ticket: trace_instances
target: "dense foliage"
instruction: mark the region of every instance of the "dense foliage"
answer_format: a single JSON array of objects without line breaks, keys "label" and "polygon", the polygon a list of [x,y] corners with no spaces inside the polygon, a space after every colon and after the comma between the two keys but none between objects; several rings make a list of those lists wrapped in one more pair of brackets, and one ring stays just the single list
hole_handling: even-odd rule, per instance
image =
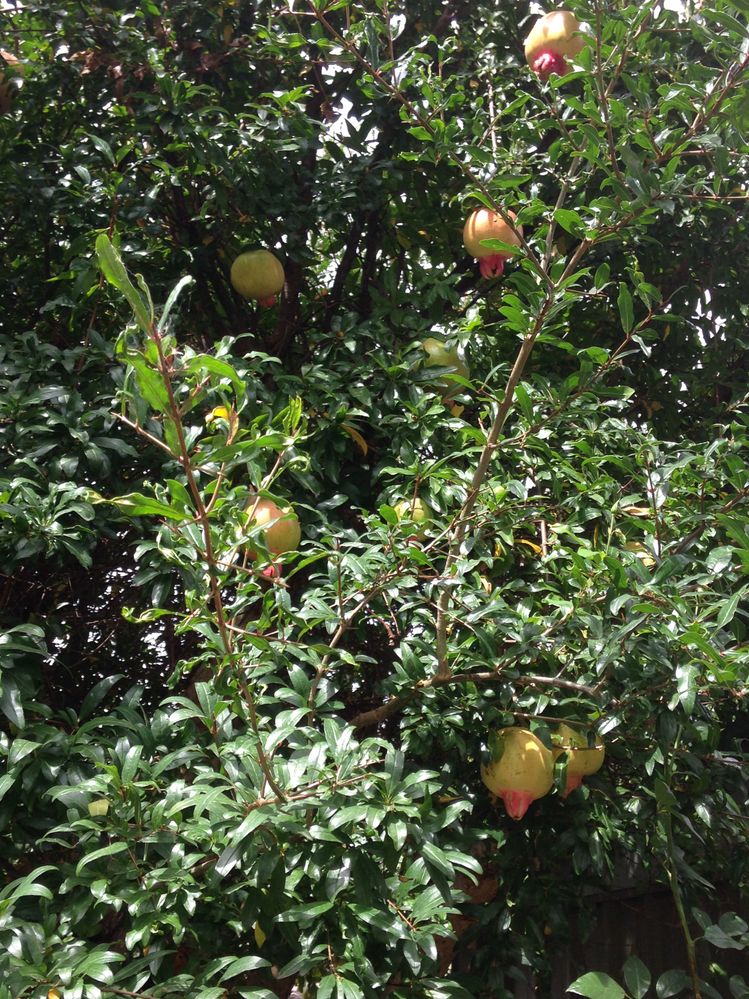
[{"label": "dense foliage", "polygon": [[[590,925],[590,896],[625,868],[669,889],[685,952],[658,981],[658,994],[745,998],[749,991],[730,955],[747,953],[749,930],[740,913],[749,874],[746,681],[749,625],[749,495],[747,129],[749,122],[748,0],[569,0],[590,39],[568,74],[540,82],[523,63],[523,41],[539,8],[516,2],[232,0],[55,4],[6,3],[0,45],[22,62],[4,61],[0,147],[3,252],[0,312],[1,777],[0,999],[116,996],[268,999],[297,987],[313,998],[510,996],[523,976],[548,996],[554,957]],[[557,758],[554,789],[515,823],[480,781],[492,729],[522,724],[549,746],[560,721],[605,739],[605,766],[564,798],[566,755]],[[479,206],[516,214],[524,235],[500,278],[485,280],[460,242],[464,218]],[[234,292],[228,270],[240,251],[268,247],[283,263],[287,282],[277,305],[263,309]],[[251,515],[257,491],[294,508],[302,523],[302,546],[273,560]],[[616,983],[595,965],[577,967],[579,993],[605,999],[648,994],[651,972],[633,955]],[[425,365],[424,338],[443,338],[467,360],[471,377]],[[430,519],[413,523],[416,498]]]}]

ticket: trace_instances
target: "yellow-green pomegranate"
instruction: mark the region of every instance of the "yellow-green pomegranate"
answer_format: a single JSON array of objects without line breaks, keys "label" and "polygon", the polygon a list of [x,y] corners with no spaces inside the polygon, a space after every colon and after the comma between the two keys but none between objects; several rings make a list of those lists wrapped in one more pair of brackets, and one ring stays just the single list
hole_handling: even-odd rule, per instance
[{"label": "yellow-green pomegranate", "polygon": [[[424,362],[426,367],[435,367],[450,368],[456,374],[466,379],[470,379],[470,371],[468,365],[459,355],[456,349],[447,346],[443,341],[433,337],[427,337],[420,343],[427,356]],[[444,401],[449,402],[460,390],[460,386],[453,382],[439,377],[435,384],[440,388]]]},{"label": "yellow-green pomegranate", "polygon": [[489,737],[489,763],[481,767],[482,780],[492,792],[503,800],[508,815],[515,820],[521,819],[532,802],[548,794],[553,784],[553,759],[551,751],[529,730],[517,727],[510,727],[492,732]]},{"label": "yellow-green pomegranate", "polygon": [[[298,518],[291,507],[280,507],[270,499],[260,498],[254,506],[250,506],[251,517],[248,523],[248,528],[257,527],[262,528],[267,548],[272,553],[277,555],[297,549],[301,540],[301,528]],[[250,557],[255,557],[253,552]]]},{"label": "yellow-green pomegranate", "polygon": [[424,501],[417,497],[411,500],[403,500],[396,503],[394,508],[398,516],[399,521],[404,520],[410,521],[420,526],[414,532],[414,537],[418,540],[424,539],[426,532],[426,526],[431,519],[431,511]]},{"label": "yellow-green pomegranate", "polygon": [[554,762],[565,751],[568,756],[566,775],[566,781],[563,797],[581,785],[583,777],[596,773],[601,767],[604,761],[605,753],[604,744],[600,737],[596,737],[594,746],[590,746],[586,735],[562,723],[558,727],[553,739],[555,746],[553,753]]},{"label": "yellow-green pomegranate", "polygon": [[262,307],[272,306],[284,285],[285,277],[283,266],[275,255],[267,250],[261,249],[242,253],[236,258],[231,266],[230,277],[231,282],[236,291],[245,298],[257,300]]}]

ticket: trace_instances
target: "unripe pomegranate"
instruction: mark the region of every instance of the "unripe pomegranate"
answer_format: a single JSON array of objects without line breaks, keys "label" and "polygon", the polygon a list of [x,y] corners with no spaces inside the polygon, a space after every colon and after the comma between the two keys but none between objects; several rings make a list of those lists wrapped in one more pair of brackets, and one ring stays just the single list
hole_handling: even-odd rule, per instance
[{"label": "unripe pomegranate", "polygon": [[[433,337],[429,337],[420,342],[427,356],[424,363],[426,367],[440,367],[453,369],[454,373],[466,379],[470,379],[470,371],[467,364],[459,355],[456,349],[448,347],[443,341]],[[460,391],[460,387],[453,382],[441,378],[436,380],[436,385],[441,389],[443,398],[447,403]]]},{"label": "unripe pomegranate", "polygon": [[[503,273],[505,262],[510,256],[492,250],[482,244],[483,240],[495,239],[511,245],[520,245],[520,238],[499,214],[485,209],[478,209],[469,216],[464,226],[463,240],[466,251],[479,260],[482,277],[489,278],[499,276]],[[517,216],[509,210],[506,214],[514,221]],[[518,227],[521,234],[523,227]]]},{"label": "unripe pomegranate", "polygon": [[600,737],[596,737],[595,745],[590,747],[586,735],[562,723],[558,727],[553,740],[555,744],[553,755],[554,762],[565,751],[568,756],[566,772],[566,782],[563,794],[565,798],[582,783],[583,777],[597,772],[602,766],[605,755],[605,747]]},{"label": "unripe pomegranate", "polygon": [[544,81],[553,73],[562,75],[569,71],[567,59],[578,55],[586,43],[580,33],[580,25],[573,13],[566,10],[556,10],[542,16],[534,25],[525,42],[525,58],[532,70]]},{"label": "unripe pomegranate", "polygon": [[285,280],[284,268],[276,256],[268,250],[260,249],[240,254],[234,261],[231,267],[230,278],[232,285],[239,294],[248,299],[256,299],[262,307],[270,307],[275,303],[277,294],[282,290]]},{"label": "unripe pomegranate", "polygon": [[[248,523],[248,527],[259,527],[263,528],[266,546],[271,553],[276,555],[297,549],[301,539],[301,529],[298,518],[291,507],[280,508],[273,500],[260,498],[255,505],[250,507],[251,517]],[[253,558],[255,553],[250,553]]]},{"label": "unripe pomegranate", "polygon": [[489,740],[490,762],[481,768],[482,781],[492,792],[503,800],[508,815],[515,820],[521,819],[533,801],[545,796],[553,786],[553,759],[551,751],[529,730],[511,726],[491,733]]},{"label": "unripe pomegranate", "polygon": [[421,498],[416,498],[409,500],[403,500],[396,503],[394,507],[399,521],[405,520],[410,521],[419,526],[412,536],[416,540],[422,540],[426,534],[426,526],[431,519],[431,511]]}]

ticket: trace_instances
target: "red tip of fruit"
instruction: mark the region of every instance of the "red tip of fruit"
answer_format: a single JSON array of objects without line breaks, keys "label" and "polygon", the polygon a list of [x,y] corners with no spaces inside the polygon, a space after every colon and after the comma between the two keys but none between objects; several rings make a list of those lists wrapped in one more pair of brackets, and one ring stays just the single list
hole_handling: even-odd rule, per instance
[{"label": "red tip of fruit", "polygon": [[258,304],[263,308],[269,308],[275,305],[276,301],[276,295],[272,295],[264,298],[258,299]]},{"label": "red tip of fruit", "polygon": [[271,562],[265,566],[260,570],[260,574],[267,579],[271,579],[280,578],[282,574],[282,568],[280,564]]},{"label": "red tip of fruit", "polygon": [[568,70],[568,66],[564,58],[559,54],[549,51],[542,51],[533,61],[531,67],[534,72],[539,76],[541,80],[546,81],[552,73],[559,75],[564,75]]},{"label": "red tip of fruit", "polygon": [[515,820],[521,819],[535,799],[529,792],[508,790],[501,795],[508,815]]},{"label": "red tip of fruit", "polygon": [[479,263],[481,275],[485,278],[499,277],[503,274],[506,257],[500,254],[493,255],[480,258]]},{"label": "red tip of fruit", "polygon": [[568,773],[566,785],[562,794],[564,800],[574,790],[581,786],[582,782],[582,775],[569,775]]}]

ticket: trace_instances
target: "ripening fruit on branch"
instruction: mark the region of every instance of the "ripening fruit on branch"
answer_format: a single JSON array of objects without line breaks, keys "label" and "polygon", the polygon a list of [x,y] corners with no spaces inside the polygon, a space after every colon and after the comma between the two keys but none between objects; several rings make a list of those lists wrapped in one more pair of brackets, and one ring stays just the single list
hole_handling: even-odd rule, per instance
[{"label": "ripening fruit on branch", "polygon": [[588,740],[585,735],[561,722],[553,738],[555,745],[553,756],[555,762],[562,753],[567,753],[568,757],[566,772],[566,782],[563,794],[565,798],[575,789],[581,785],[583,777],[597,772],[603,764],[605,755],[605,749],[603,741],[597,735],[594,746],[589,746]]},{"label": "ripening fruit on branch", "polygon": [[[470,379],[470,371],[465,361],[461,359],[456,349],[448,347],[444,342],[436,338],[428,337],[422,341],[421,345],[427,356],[423,364],[427,367],[450,368],[454,374],[466,379]],[[434,383],[441,390],[444,401],[448,401],[460,391],[460,387],[446,379],[440,378]]]},{"label": "ripening fruit on branch", "polygon": [[231,265],[230,280],[235,290],[245,298],[257,300],[262,307],[272,307],[284,285],[285,277],[283,266],[275,255],[268,250],[260,249],[240,254]]},{"label": "ripening fruit on branch", "polygon": [[424,501],[417,497],[411,500],[403,500],[398,502],[393,506],[400,521],[406,520],[421,525],[414,533],[414,537],[418,540],[424,539],[426,532],[426,525],[431,519],[431,511]]},{"label": "ripening fruit on branch", "polygon": [[580,25],[573,13],[566,10],[556,10],[542,16],[534,25],[525,41],[525,58],[531,69],[544,81],[553,73],[564,75],[569,69],[567,60],[578,55],[584,46],[586,40],[580,33]]},{"label": "ripening fruit on branch", "polygon": [[[485,240],[494,239],[515,246],[520,245],[520,238],[498,213],[481,208],[471,213],[464,225],[463,240],[466,251],[479,261],[481,276],[488,278],[500,276],[503,272],[505,263],[510,255],[495,252],[481,243]],[[509,210],[506,214],[514,221],[517,216]],[[517,228],[522,234],[522,227]]]},{"label": "ripening fruit on branch", "polygon": [[[271,553],[277,555],[296,550],[301,540],[301,528],[298,518],[291,507],[280,507],[270,499],[260,498],[256,504],[251,504],[248,512],[250,516],[247,524],[248,528],[259,527],[263,529],[266,546]],[[256,557],[254,553],[250,553],[252,558]]]},{"label": "ripening fruit on branch", "polygon": [[553,759],[551,751],[529,730],[516,727],[509,727],[490,733],[489,740],[490,763],[481,766],[482,780],[489,790],[503,800],[508,815],[515,820],[521,819],[532,802],[548,794],[553,784]]}]

